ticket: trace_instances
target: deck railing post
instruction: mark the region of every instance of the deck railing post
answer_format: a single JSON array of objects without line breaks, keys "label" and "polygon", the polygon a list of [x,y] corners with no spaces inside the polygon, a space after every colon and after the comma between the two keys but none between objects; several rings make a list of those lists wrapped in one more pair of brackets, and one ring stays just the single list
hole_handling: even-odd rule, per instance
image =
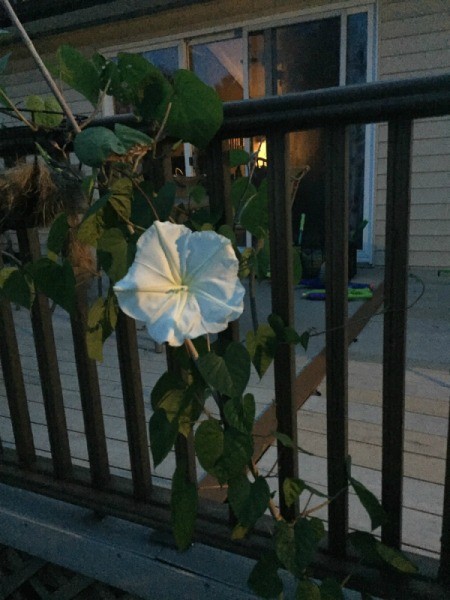
[{"label": "deck railing post", "polygon": [[151,476],[147,429],[147,423],[145,412],[139,356],[135,321],[119,310],[116,332],[119,364],[120,368],[129,451],[134,493],[135,499],[144,501],[150,499],[151,489]]},{"label": "deck railing post", "polygon": [[110,477],[107,447],[99,383],[96,362],[89,357],[86,340],[87,322],[87,297],[85,285],[76,285],[75,309],[71,319],[71,324],[75,358],[79,385],[80,395],[92,483],[94,487],[101,489],[107,487]]},{"label": "deck railing post", "polygon": [[401,546],[402,532],[402,518],[404,418],[405,402],[406,333],[410,203],[410,188],[412,123],[410,119],[400,118],[389,122],[386,209],[385,303],[383,357],[383,437],[382,460],[382,503],[389,517],[389,523],[382,529],[382,542],[397,548]]},{"label": "deck railing post", "polygon": [[[27,398],[15,328],[10,302],[5,298],[0,296],[0,358],[3,374],[14,437],[18,458],[22,467],[30,467],[36,461],[36,456]],[[0,269],[4,266],[0,251]]]},{"label": "deck railing post", "polygon": [[[267,134],[270,245],[272,302],[272,309],[275,314],[281,317],[286,325],[294,326],[294,293],[292,249],[292,219],[286,179],[287,149],[285,134],[279,130],[272,130]],[[284,343],[279,345],[274,361],[276,411],[278,431],[289,436],[294,444],[290,450],[278,442],[278,474],[281,514],[287,519],[295,518],[299,506],[287,506],[284,497],[282,485],[284,480],[289,477],[298,477],[297,424],[297,410],[294,398],[294,389],[296,373],[295,366],[295,349],[292,344]]]},{"label": "deck railing post", "polygon": [[334,555],[344,556],[346,551],[346,539],[348,528],[347,460],[348,456],[348,332],[347,328],[348,316],[348,219],[347,166],[346,162],[347,150],[345,126],[338,126],[327,130],[326,194],[325,211],[325,255],[326,277],[326,377],[327,413],[327,448],[328,494],[334,500],[328,505],[329,525],[329,549]]},{"label": "deck railing post", "polygon": [[[49,439],[55,476],[60,479],[65,479],[71,476],[72,470],[72,465],[63,396],[52,322],[48,298],[38,292],[31,308],[31,319],[41,384],[48,429]],[[20,251],[25,261],[30,259],[37,260],[40,256],[40,243],[37,229],[18,229],[17,234]]]}]

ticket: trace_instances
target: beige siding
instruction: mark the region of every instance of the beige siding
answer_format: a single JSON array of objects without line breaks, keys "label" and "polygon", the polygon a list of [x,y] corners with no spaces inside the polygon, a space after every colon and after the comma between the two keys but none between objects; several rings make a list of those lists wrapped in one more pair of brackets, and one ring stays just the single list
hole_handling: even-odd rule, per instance
[{"label": "beige siding", "polygon": [[[98,50],[117,48],[124,45],[149,44],[154,40],[170,36],[194,35],[198,32],[221,30],[275,15],[279,18],[294,11],[317,9],[322,5],[331,8],[334,2],[329,0],[223,0],[219,3],[212,0],[200,5],[174,10],[119,23],[110,23],[69,33],[37,38],[35,43],[45,60],[50,60],[61,43],[71,43],[88,55]],[[415,77],[448,72],[450,68],[450,0],[379,0],[375,2],[377,10],[377,76],[379,80]],[[410,262],[412,266],[449,267],[450,263],[450,217],[448,208],[450,201],[450,117],[439,119],[429,119],[416,122],[414,128],[411,228],[411,249]],[[377,126],[376,145],[374,216],[374,250],[375,262],[382,262],[384,242],[387,135],[387,126]],[[18,100],[28,93],[46,93],[47,89],[30,58],[26,49],[17,44],[14,49],[14,72],[6,78],[6,87],[10,89],[12,98]],[[67,95],[75,113],[88,114],[92,107],[76,93],[68,90]],[[45,20],[34,25],[34,31],[45,31]]]},{"label": "beige siding", "polygon": [[[414,128],[412,175],[412,191],[410,257],[410,266],[448,267],[450,263],[450,117],[435,119],[423,119],[416,122]],[[389,79],[435,75],[450,71],[450,2],[446,0],[409,0],[397,1],[381,0],[379,4],[378,25],[378,79]],[[385,200],[387,159],[387,125],[378,126],[377,145],[375,216],[375,263],[381,263],[384,259]]]}]

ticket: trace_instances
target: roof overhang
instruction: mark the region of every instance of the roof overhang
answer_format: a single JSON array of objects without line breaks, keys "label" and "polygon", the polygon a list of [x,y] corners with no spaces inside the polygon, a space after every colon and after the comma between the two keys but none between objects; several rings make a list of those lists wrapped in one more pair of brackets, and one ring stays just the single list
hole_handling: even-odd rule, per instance
[{"label": "roof overhang", "polygon": [[[33,38],[61,33],[108,23],[127,20],[143,16],[209,2],[212,0],[60,0],[56,2],[52,0],[13,0],[11,3],[19,18],[26,26],[27,31]],[[17,36],[15,28],[11,26],[9,18],[6,14],[4,9],[0,9],[0,27],[9,31],[8,42],[14,41]]]}]

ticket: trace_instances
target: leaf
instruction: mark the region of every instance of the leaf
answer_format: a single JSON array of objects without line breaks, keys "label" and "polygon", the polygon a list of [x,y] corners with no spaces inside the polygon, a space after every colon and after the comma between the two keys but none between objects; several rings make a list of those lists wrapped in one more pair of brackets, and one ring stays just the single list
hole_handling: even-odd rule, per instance
[{"label": "leaf", "polygon": [[159,220],[163,221],[168,219],[170,215],[175,202],[176,196],[176,184],[172,181],[165,183],[160,189],[156,197],[153,201],[155,207],[158,214]]},{"label": "leaf", "polygon": [[125,146],[113,132],[105,127],[99,126],[86,129],[77,134],[74,143],[74,151],[81,163],[85,164],[92,167],[100,167],[105,160],[112,155],[122,155],[126,153]]},{"label": "leaf", "polygon": [[267,183],[263,183],[256,194],[251,197],[245,204],[240,213],[239,219],[241,226],[247,230],[258,239],[262,239],[268,236],[269,219],[268,212],[268,202]]},{"label": "leaf", "polygon": [[300,339],[299,341],[300,345],[304,348],[305,351],[307,351],[309,343],[310,336],[310,332],[309,331],[305,331],[300,335]]},{"label": "leaf", "polygon": [[306,488],[306,484],[303,480],[294,478],[286,478],[283,482],[283,493],[286,504],[288,507],[294,504],[297,500],[301,494]]},{"label": "leaf", "polygon": [[25,103],[26,108],[32,112],[32,118],[33,122],[40,126],[48,128],[57,127],[63,121],[64,115],[58,101],[53,96],[47,97],[43,97],[36,95],[31,95],[26,98]]},{"label": "leaf", "polygon": [[103,297],[98,298],[90,308],[88,314],[88,329],[86,334],[86,338],[88,350],[88,354],[91,359],[101,361],[103,360],[103,345],[105,340],[109,337],[116,327],[118,312],[118,306],[116,298],[111,287],[105,300]]},{"label": "leaf", "polygon": [[70,227],[67,220],[67,216],[65,213],[61,213],[61,214],[57,216],[52,225],[49,232],[47,242],[47,250],[55,254],[56,255],[60,254],[66,241],[67,237]]},{"label": "leaf", "polygon": [[155,467],[159,465],[166,457],[174,446],[178,431],[178,423],[176,419],[171,420],[170,422],[164,409],[156,409],[150,418],[149,425],[149,431],[151,450]]},{"label": "leaf", "polygon": [[296,478],[286,478],[283,482],[283,491],[285,495],[285,500],[290,499],[289,507],[299,497],[304,490],[306,490],[315,495],[323,498],[327,498],[327,495],[316,489],[305,482],[304,480]]},{"label": "leaf", "polygon": [[295,561],[295,547],[294,530],[292,525],[283,521],[276,522],[274,537],[275,550],[278,559],[283,566],[292,574],[297,575],[297,569]]},{"label": "leaf", "polygon": [[28,309],[31,308],[34,298],[34,287],[25,272],[14,267],[5,267],[0,270],[0,294],[7,298],[11,302],[18,304]]},{"label": "leaf", "polygon": [[76,49],[68,45],[61,45],[57,52],[57,56],[59,69],[58,76],[72,88],[80,93],[92,103],[93,107],[97,105],[101,85],[99,75],[93,63],[87,59]]},{"label": "leaf", "polygon": [[377,554],[376,545],[378,541],[373,534],[367,532],[355,531],[348,535],[348,539],[355,550],[362,558],[367,563],[375,566],[379,566],[382,564],[381,557]]},{"label": "leaf", "polygon": [[305,518],[299,518],[295,523],[294,528],[295,550],[295,562],[298,572],[302,572],[309,566],[313,559],[319,544],[325,532],[323,524],[319,519],[313,517],[309,519]]},{"label": "leaf", "polygon": [[209,419],[199,424],[195,436],[195,448],[197,456],[201,466],[209,473],[214,467],[214,466],[223,453],[224,447],[224,434],[220,422],[214,419]]},{"label": "leaf", "polygon": [[157,206],[155,200],[153,193],[153,187],[151,182],[147,181],[144,181],[139,184],[139,189],[133,189],[133,196],[131,204],[131,210],[130,221],[135,225],[142,228],[144,230],[148,229],[153,223],[156,217],[150,205],[149,199],[153,206]]},{"label": "leaf", "polygon": [[231,376],[227,368],[224,358],[217,356],[214,352],[210,352],[198,358],[197,363],[199,371],[209,385],[221,393],[231,397],[234,395],[234,384]]},{"label": "leaf", "polygon": [[189,195],[189,199],[196,204],[200,204],[207,199],[207,192],[204,186],[199,184],[193,187],[188,190]]},{"label": "leaf", "polygon": [[175,72],[173,79],[173,94],[170,98],[171,108],[167,122],[166,129],[169,135],[182,139],[200,148],[204,148],[218,131],[223,121],[223,108],[222,103],[216,91],[201,81],[193,72],[181,69]]},{"label": "leaf", "polygon": [[103,361],[103,332],[102,327],[103,326],[99,325],[93,329],[89,329],[86,333],[86,342],[88,353],[89,358],[101,362]]},{"label": "leaf", "polygon": [[232,540],[240,540],[245,538],[249,531],[249,528],[242,525],[238,523],[235,527],[234,525],[232,532],[231,537]]},{"label": "leaf", "polygon": [[406,556],[405,554],[398,550],[387,546],[377,540],[376,545],[376,551],[383,561],[392,567],[397,571],[407,574],[412,574],[417,573],[418,569]]},{"label": "leaf", "polygon": [[321,600],[321,593],[319,587],[312,581],[308,579],[304,579],[299,581],[297,586],[295,600]]},{"label": "leaf", "polygon": [[224,431],[219,421],[211,419],[202,422],[197,429],[195,436],[195,446],[197,457],[202,467],[209,473],[215,476],[221,484],[231,479],[240,475],[250,459],[253,453],[253,442],[251,434],[245,434],[230,427]]},{"label": "leaf", "polygon": [[196,485],[188,480],[186,476],[186,466],[182,461],[177,467],[173,476],[172,482],[171,503],[171,520],[173,532],[178,549],[185,550],[190,546],[193,536],[197,511],[198,499],[198,494]]},{"label": "leaf", "polygon": [[131,204],[133,191],[131,179],[126,178],[119,178],[109,188],[110,195],[109,196],[108,202],[119,216],[126,221],[130,220],[131,212]]},{"label": "leaf", "polygon": [[293,279],[294,285],[298,284],[302,278],[302,274],[303,270],[301,259],[301,252],[296,247],[292,247],[291,251],[292,255],[292,259]]},{"label": "leaf", "polygon": [[332,579],[325,579],[320,586],[320,596],[321,600],[344,600],[344,594],[341,586],[336,580]]},{"label": "leaf", "polygon": [[114,84],[118,84],[118,73],[117,64],[112,60],[107,59],[101,54],[96,52],[91,56],[91,61],[98,74],[100,85],[100,89],[105,90],[108,86],[108,93],[110,93],[110,89]]},{"label": "leaf", "polygon": [[314,456],[314,454],[297,445],[298,446],[294,446],[293,440],[287,435],[283,433],[277,431],[273,431],[275,432],[272,432],[273,436],[285,447],[293,449],[294,448],[295,448],[300,452],[304,454],[306,454],[310,456]]},{"label": "leaf", "polygon": [[105,230],[97,242],[97,250],[101,266],[114,284],[125,276],[129,268],[128,251],[128,242],[120,228],[111,228]]},{"label": "leaf", "polygon": [[210,352],[200,357],[197,362],[198,369],[208,384],[221,393],[230,397],[240,396],[246,388],[250,375],[250,357],[247,351],[240,343],[233,342],[228,345],[223,358],[212,352]]},{"label": "leaf", "polygon": [[243,432],[251,432],[252,430],[255,417],[256,408],[255,407],[255,400],[252,394],[247,394],[242,398],[233,398],[227,401],[224,406],[224,413],[227,423],[236,429]]},{"label": "leaf", "polygon": [[75,308],[75,287],[76,283],[75,278],[71,264],[66,260],[60,265],[47,258],[41,258],[36,261],[27,265],[26,270],[31,276],[37,289],[64,309],[71,315]]},{"label": "leaf", "polygon": [[117,74],[111,84],[110,93],[123,104],[132,104],[140,116],[148,121],[162,121],[173,92],[172,86],[157,67],[153,65],[141,55],[128,53],[119,53],[117,61]]},{"label": "leaf", "polygon": [[270,490],[265,477],[258,476],[254,482],[250,482],[246,476],[243,475],[230,481],[228,489],[228,500],[231,507],[240,524],[249,528],[253,526],[256,522],[264,513],[268,506],[270,498]]},{"label": "leaf", "polygon": [[247,164],[250,160],[250,156],[249,153],[242,149],[232,149],[229,153],[229,166],[233,168],[234,167]]},{"label": "leaf", "polygon": [[289,448],[294,448],[294,444],[291,438],[287,435],[283,433],[274,430],[273,434],[274,436],[284,447]]},{"label": "leaf", "polygon": [[232,185],[230,193],[231,197],[231,201],[233,205],[235,212],[238,212],[243,205],[252,197],[256,196],[257,192],[256,188],[250,181],[248,177],[242,177],[235,180]]},{"label": "leaf", "polygon": [[105,228],[104,218],[104,214],[109,198],[109,194],[106,194],[93,204],[86,213],[84,218],[77,231],[77,239],[81,242],[96,247],[97,241],[102,234]]},{"label": "leaf", "polygon": [[282,581],[278,575],[278,570],[281,566],[274,551],[269,551],[262,555],[252,570],[248,580],[248,584],[253,591],[259,596],[267,599],[278,598],[283,591],[283,585]]},{"label": "leaf", "polygon": [[[151,393],[151,405],[154,410],[167,406],[167,396],[175,392],[179,394],[181,399],[182,393],[186,387],[186,385],[179,377],[174,374],[166,371],[158,380],[154,386]],[[172,404],[170,400],[168,404]]]},{"label": "leaf", "polygon": [[150,148],[153,144],[153,139],[146,134],[136,129],[117,123],[116,123],[114,127],[114,132],[117,137],[123,145],[127,151],[137,145],[143,146],[147,146]]},{"label": "leaf", "polygon": [[8,65],[9,59],[11,55],[10,51],[9,53],[8,53],[0,58],[0,75],[2,75],[5,71]]},{"label": "leaf", "polygon": [[254,331],[248,331],[246,339],[246,345],[253,364],[260,378],[261,379],[271,364],[275,355],[277,344],[277,338],[272,328],[267,324],[260,324],[255,335]]},{"label": "leaf", "polygon": [[201,412],[203,404],[202,390],[195,381],[189,386],[173,374],[166,372],[161,377],[152,390],[151,399],[153,409],[155,410],[159,408],[164,410],[169,422],[175,420],[178,425],[178,431],[187,437],[191,430],[192,423],[196,421]]},{"label": "leaf", "polygon": [[373,493],[369,490],[361,483],[352,477],[349,477],[349,481],[364,508],[367,512],[371,520],[371,530],[376,529],[387,522],[388,516],[380,503]]},{"label": "leaf", "polygon": [[265,239],[263,244],[258,250],[256,254],[255,269],[256,276],[260,280],[264,280],[270,277],[270,249],[269,240]]},{"label": "leaf", "polygon": [[230,240],[234,247],[236,244],[236,236],[232,228],[228,225],[224,224],[218,229],[218,233],[223,236]]},{"label": "leaf", "polygon": [[230,427],[224,431],[223,450],[223,454],[216,463],[211,473],[217,477],[219,483],[224,483],[229,480],[240,475],[246,467],[253,455],[253,439],[250,433],[244,433]]}]

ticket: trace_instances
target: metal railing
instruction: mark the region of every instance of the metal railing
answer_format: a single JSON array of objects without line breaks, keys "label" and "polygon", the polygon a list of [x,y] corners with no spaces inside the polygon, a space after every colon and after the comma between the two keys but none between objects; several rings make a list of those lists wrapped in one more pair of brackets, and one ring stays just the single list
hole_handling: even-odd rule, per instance
[{"label": "metal railing", "polygon": [[[405,369],[406,295],[408,255],[412,124],[416,118],[448,115],[450,103],[450,75],[417,80],[369,84],[226,104],[224,127],[208,149],[208,183],[211,200],[222,208],[225,222],[233,218],[223,163],[223,139],[261,134],[267,137],[271,244],[272,311],[294,327],[294,288],[290,266],[292,241],[291,212],[286,185],[286,133],[319,126],[326,129],[327,164],[326,199],[326,349],[319,359],[326,368],[327,386],[327,445],[334,450],[328,453],[328,494],[339,497],[329,507],[327,548],[318,560],[320,573],[338,573],[351,563],[346,542],[348,527],[348,494],[340,492],[347,486],[348,425],[348,344],[354,333],[347,311],[348,204],[346,190],[346,128],[348,124],[388,122],[388,159],[386,205],[386,262],[384,288],[382,503],[392,519],[382,532],[382,541],[399,548],[402,542],[403,439],[405,403]],[[51,459],[36,456],[23,374],[10,305],[0,297],[0,354],[15,442],[15,450],[4,448],[0,458],[0,481],[79,504],[104,513],[164,528],[169,527],[169,493],[152,483],[135,323],[121,313],[118,323],[117,340],[132,478],[130,482],[110,474],[96,365],[88,356],[83,332],[86,326],[86,304],[80,292],[71,324],[90,465],[89,469],[73,466],[69,447],[62,391],[48,301],[38,294],[31,313],[51,450]],[[292,437],[294,449],[279,447],[278,480],[298,476],[297,410],[317,384],[311,374],[296,376],[294,346],[282,344],[275,358],[275,411],[279,431]],[[201,501],[197,537],[209,543],[255,557],[268,542],[263,531],[256,532],[248,541],[230,544],[227,506],[205,499]],[[450,544],[450,444],[447,453],[441,553],[438,568],[440,581],[449,584]],[[19,127],[0,138],[0,155],[12,154],[15,142],[32,153],[34,138]],[[36,230],[18,230],[21,254],[35,258],[40,254]],[[191,444],[180,438],[175,453],[194,462]],[[280,510],[286,518],[294,516],[295,508],[286,506],[280,486]],[[430,580],[426,583],[427,598],[442,589]],[[383,576],[371,581],[380,596],[384,592]],[[134,124],[130,117],[100,120],[104,126],[118,120]],[[371,587],[364,573],[358,585]],[[233,325],[229,334],[238,336],[237,327]]]}]

